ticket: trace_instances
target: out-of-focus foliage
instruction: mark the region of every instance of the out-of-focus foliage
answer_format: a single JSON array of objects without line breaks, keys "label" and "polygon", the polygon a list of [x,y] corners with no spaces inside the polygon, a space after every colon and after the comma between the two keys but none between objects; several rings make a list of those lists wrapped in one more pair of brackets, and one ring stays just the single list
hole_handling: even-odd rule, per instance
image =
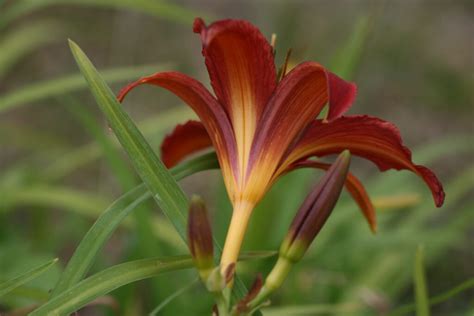
[{"label": "out-of-focus foliage", "polygon": [[[354,80],[359,86],[358,99],[351,113],[369,113],[396,122],[409,145],[418,145],[413,155],[415,162],[432,166],[443,180],[447,194],[446,206],[435,209],[425,186],[411,174],[394,172],[379,173],[371,166],[355,161],[353,171],[363,179],[378,211],[379,232],[372,236],[352,200],[345,194],[309,253],[291,274],[283,289],[276,294],[271,307],[263,311],[266,315],[411,315],[416,310],[413,268],[418,244],[424,244],[424,268],[431,315],[470,315],[473,311],[473,261],[474,185],[473,92],[472,6],[469,1],[393,1],[382,4],[376,1],[261,1],[249,2],[184,1],[120,0],[9,0],[0,2],[0,285],[57,257],[61,261],[25,284],[20,284],[0,298],[0,310],[30,310],[47,300],[66,264],[93,223],[117,197],[139,184],[139,179],[98,110],[68,50],[67,37],[77,41],[99,67],[104,79],[116,90],[124,83],[140,76],[167,69],[177,69],[207,81],[198,39],[190,30],[194,16],[231,17],[246,18],[259,25],[266,34],[277,33],[277,61],[281,62],[287,49],[293,47],[293,64],[306,59],[320,61],[348,80]],[[159,315],[208,314],[212,301],[200,285],[194,286],[195,272],[187,271],[178,273],[173,272],[124,286],[95,301],[79,314],[107,315],[115,310],[124,315],[143,315],[159,308]],[[152,201],[143,202],[123,221],[98,254],[90,270],[92,275],[122,262],[141,263],[140,259],[185,254],[187,250],[172,225]],[[246,250],[277,250],[294,213],[318,175],[315,171],[300,171],[280,179],[254,214],[244,246]],[[151,146],[157,150],[164,134],[176,124],[194,116],[177,99],[155,89],[144,89],[134,95],[126,108]],[[207,171],[181,181],[186,193],[200,193],[209,202],[217,241],[222,243],[230,215],[230,208],[218,171]],[[264,260],[244,262],[239,266],[244,283],[249,284],[258,270],[268,271],[275,260],[271,257]],[[111,270],[118,276],[129,277],[118,270]]]}]

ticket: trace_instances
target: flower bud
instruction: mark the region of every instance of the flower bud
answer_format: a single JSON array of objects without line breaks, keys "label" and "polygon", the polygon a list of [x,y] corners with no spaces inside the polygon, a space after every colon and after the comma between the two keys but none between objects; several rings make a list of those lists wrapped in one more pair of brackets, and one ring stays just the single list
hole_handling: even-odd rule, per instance
[{"label": "flower bud", "polygon": [[319,232],[331,213],[339,197],[345,182],[349,167],[351,155],[349,151],[345,150],[338,157],[325,174],[320,181],[312,190],[300,208],[291,225],[289,231],[282,244],[280,250],[280,256],[285,258],[292,262],[296,262],[300,260],[305,253],[311,243]]},{"label": "flower bud", "polygon": [[207,214],[207,211],[203,200],[197,196],[193,196],[190,203],[188,223],[188,242],[190,251],[194,261],[195,265],[203,279],[205,280],[214,266],[213,259],[213,243],[211,227]]}]

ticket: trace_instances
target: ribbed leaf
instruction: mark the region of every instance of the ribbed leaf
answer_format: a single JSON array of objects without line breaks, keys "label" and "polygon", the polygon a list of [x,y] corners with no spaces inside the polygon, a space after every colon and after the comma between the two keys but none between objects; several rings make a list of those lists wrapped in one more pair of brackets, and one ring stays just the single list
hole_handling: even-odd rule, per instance
[{"label": "ribbed leaf", "polygon": [[115,96],[87,57],[76,44],[70,41],[71,50],[81,71],[86,79],[90,89],[94,96],[100,108],[106,117],[110,126],[130,158],[133,165],[153,196],[156,202],[171,221],[183,239],[186,239],[186,230],[185,226],[188,203],[187,198],[172,176],[154,152],[118,101]]}]

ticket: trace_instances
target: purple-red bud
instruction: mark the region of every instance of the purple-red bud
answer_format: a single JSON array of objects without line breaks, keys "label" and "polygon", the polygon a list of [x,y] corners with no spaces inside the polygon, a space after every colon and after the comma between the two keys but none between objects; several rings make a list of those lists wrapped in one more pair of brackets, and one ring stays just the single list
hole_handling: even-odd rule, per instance
[{"label": "purple-red bud", "polygon": [[340,154],[336,160],[327,171],[320,181],[311,191],[301,206],[290,227],[289,231],[282,244],[280,250],[280,255],[293,262],[299,261],[323,226],[334,208],[345,182],[350,164],[351,154],[346,150]]},{"label": "purple-red bud", "polygon": [[196,268],[198,269],[200,273],[204,272],[206,274],[214,267],[213,258],[213,242],[211,226],[207,214],[206,206],[201,198],[197,196],[193,196],[190,203],[188,223],[188,240],[189,248],[195,263]]}]

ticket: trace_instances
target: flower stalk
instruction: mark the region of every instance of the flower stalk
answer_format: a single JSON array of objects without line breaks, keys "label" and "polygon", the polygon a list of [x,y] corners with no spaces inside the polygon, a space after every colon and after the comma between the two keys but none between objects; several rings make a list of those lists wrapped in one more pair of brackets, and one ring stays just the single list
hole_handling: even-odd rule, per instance
[{"label": "flower stalk", "polygon": [[[238,258],[239,253],[244,239],[245,234],[254,205],[248,202],[238,202],[234,207],[231,220],[225,242],[222,255],[220,264],[222,273],[225,274],[228,267],[235,264]],[[233,282],[229,282],[230,286]]]}]

